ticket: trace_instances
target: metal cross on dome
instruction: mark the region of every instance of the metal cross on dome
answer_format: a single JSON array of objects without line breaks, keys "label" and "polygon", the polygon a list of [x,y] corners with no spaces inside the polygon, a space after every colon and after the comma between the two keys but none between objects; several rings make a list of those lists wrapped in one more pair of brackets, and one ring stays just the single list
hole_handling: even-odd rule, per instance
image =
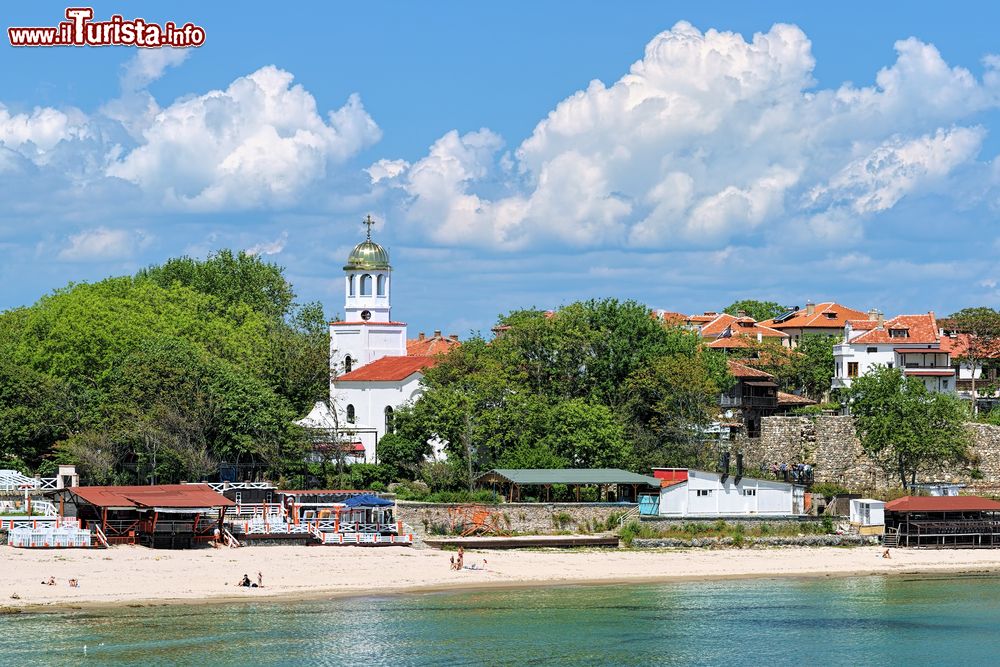
[{"label": "metal cross on dome", "polygon": [[367,225],[367,239],[370,240],[371,238],[371,227],[377,223],[368,214],[362,224]]}]

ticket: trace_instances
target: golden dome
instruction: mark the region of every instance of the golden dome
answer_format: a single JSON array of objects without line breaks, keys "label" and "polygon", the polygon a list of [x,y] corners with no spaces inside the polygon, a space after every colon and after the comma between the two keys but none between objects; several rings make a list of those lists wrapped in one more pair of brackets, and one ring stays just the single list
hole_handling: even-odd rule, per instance
[{"label": "golden dome", "polygon": [[370,229],[375,224],[370,215],[363,222],[368,228],[366,240],[356,245],[350,254],[344,267],[344,271],[361,270],[390,270],[388,252],[381,246],[371,240]]}]

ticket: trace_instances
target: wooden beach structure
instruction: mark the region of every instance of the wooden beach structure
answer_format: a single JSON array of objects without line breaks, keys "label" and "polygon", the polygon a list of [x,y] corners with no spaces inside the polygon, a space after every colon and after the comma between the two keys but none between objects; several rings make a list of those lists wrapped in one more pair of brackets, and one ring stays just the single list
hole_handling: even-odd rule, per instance
[{"label": "wooden beach structure", "polygon": [[577,502],[580,502],[581,489],[587,487],[596,487],[599,498],[609,498],[612,494],[616,501],[626,503],[637,503],[641,492],[653,487],[659,487],[659,479],[619,469],[585,469],[567,468],[565,469],[494,469],[482,474],[475,479],[475,484],[480,488],[491,489],[506,498],[508,502],[516,502],[521,500],[523,490],[527,488],[537,488],[542,501],[550,501],[553,486],[562,485],[571,488]]},{"label": "wooden beach structure", "polygon": [[236,504],[205,484],[171,484],[144,486],[99,486],[66,488],[49,493],[60,505],[60,515],[78,520],[82,528],[92,529],[98,542],[106,546],[114,544],[139,544],[156,548],[188,548],[213,541],[216,529],[222,531],[225,511]]},{"label": "wooden beach structure", "polygon": [[885,526],[884,545],[891,547],[950,548],[1000,548],[1000,502],[976,496],[908,496],[885,503]]}]

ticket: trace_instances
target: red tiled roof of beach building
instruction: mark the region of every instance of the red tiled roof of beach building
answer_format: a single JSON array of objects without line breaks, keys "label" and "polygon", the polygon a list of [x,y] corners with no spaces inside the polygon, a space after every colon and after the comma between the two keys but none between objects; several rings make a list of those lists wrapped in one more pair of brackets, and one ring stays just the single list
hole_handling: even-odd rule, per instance
[{"label": "red tiled roof of beach building", "polygon": [[358,369],[335,378],[335,383],[370,381],[397,381],[406,379],[415,373],[420,372],[437,364],[441,357],[425,356],[387,356],[367,364]]},{"label": "red tiled roof of beach building", "polygon": [[[923,315],[902,315],[891,319],[853,339],[851,343],[884,343],[907,344],[930,344],[939,343],[941,339],[934,314],[931,312]],[[907,337],[891,337],[890,332],[894,330],[907,330]]]},{"label": "red tiled roof of beach building", "polygon": [[948,512],[971,511],[1000,511],[1000,502],[977,496],[906,496],[886,503],[884,510],[896,512]]},{"label": "red tiled roof of beach building", "polygon": [[163,485],[69,487],[67,490],[92,505],[99,507],[148,507],[191,508],[228,507],[236,504],[215,491],[206,484],[167,484]]}]

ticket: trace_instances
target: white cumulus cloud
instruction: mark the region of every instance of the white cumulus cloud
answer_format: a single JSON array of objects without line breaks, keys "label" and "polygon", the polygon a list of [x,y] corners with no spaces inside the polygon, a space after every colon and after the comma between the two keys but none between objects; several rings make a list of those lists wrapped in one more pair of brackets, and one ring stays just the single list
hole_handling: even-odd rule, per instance
[{"label": "white cumulus cloud", "polygon": [[85,230],[77,234],[70,236],[66,244],[57,255],[58,259],[65,261],[99,261],[125,259],[130,257],[139,249],[147,245],[151,239],[143,232],[131,230],[117,229],[110,229],[104,226]]},{"label": "white cumulus cloud", "polygon": [[559,103],[512,153],[502,153],[503,139],[487,129],[464,135],[451,131],[433,144],[427,155],[408,167],[396,161],[392,177],[405,195],[400,201],[409,224],[438,242],[518,249],[555,240],[572,247],[600,247],[609,243],[647,249],[719,244],[794,227],[795,238],[829,241],[862,239],[866,220],[895,207],[904,197],[925,195],[926,186],[943,184],[975,161],[985,135],[981,127],[961,123],[1000,102],[1000,61],[987,58],[981,80],[965,69],[948,65],[935,47],[911,38],[896,43],[897,60],[874,75],[874,85],[816,89],[811,42],[797,26],[779,24],[747,40],[737,33],[698,29],[684,21],[652,38],[639,61],[610,86],[596,80]]},{"label": "white cumulus cloud", "polygon": [[159,111],[144,132],[141,145],[108,166],[107,174],[139,184],[145,192],[161,196],[164,204],[197,210],[238,209],[290,203],[310,185],[325,175],[328,163],[340,163],[380,138],[379,128],[365,110],[358,95],[352,95],[344,106],[322,118],[312,95],[299,85],[292,85],[292,74],[269,65],[233,82],[229,87],[178,101]]}]

